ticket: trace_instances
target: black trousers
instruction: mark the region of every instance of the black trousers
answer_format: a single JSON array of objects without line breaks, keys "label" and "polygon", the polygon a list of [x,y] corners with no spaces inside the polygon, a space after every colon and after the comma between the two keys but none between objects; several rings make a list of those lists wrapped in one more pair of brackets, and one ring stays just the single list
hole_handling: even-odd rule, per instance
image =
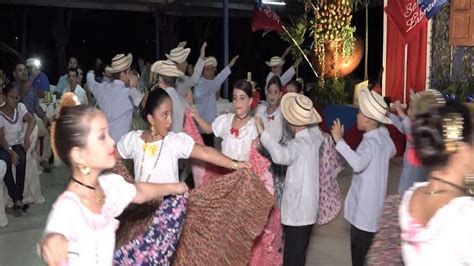
[{"label": "black trousers", "polygon": [[359,229],[352,225],[351,226],[350,236],[351,242],[351,248],[352,266],[363,266],[365,261],[366,256],[372,243],[373,238],[375,233],[364,231]]},{"label": "black trousers", "polygon": [[311,236],[313,225],[301,226],[286,226],[285,224],[284,228],[285,238],[284,243],[284,247],[283,266],[304,266],[306,259],[306,252]]},{"label": "black trousers", "polygon": [[23,199],[24,185],[25,180],[26,162],[26,155],[24,149],[22,145],[15,145],[11,147],[16,153],[19,157],[19,162],[16,166],[16,182],[13,176],[12,167],[13,167],[11,157],[8,151],[3,148],[0,148],[0,159],[4,161],[7,166],[5,175],[4,180],[5,184],[7,187],[9,196],[11,197],[14,203]]},{"label": "black trousers", "polygon": [[207,146],[214,147],[214,134],[201,134],[201,135],[203,139],[204,144]]}]

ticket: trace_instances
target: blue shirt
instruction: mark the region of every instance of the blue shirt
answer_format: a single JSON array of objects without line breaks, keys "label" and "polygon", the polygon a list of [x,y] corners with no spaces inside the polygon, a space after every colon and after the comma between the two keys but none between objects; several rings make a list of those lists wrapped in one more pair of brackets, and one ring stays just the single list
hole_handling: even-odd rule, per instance
[{"label": "blue shirt", "polygon": [[89,72],[86,77],[88,87],[92,93],[94,95],[99,106],[106,116],[109,124],[109,133],[116,143],[121,139],[122,136],[129,132],[131,127],[134,107],[139,105],[143,97],[143,95],[135,88],[126,87],[124,82],[120,80],[113,80],[113,82],[107,82],[99,83],[95,80],[95,76],[93,72]]},{"label": "blue shirt", "polygon": [[41,72],[33,79],[32,84],[32,85],[35,90],[42,91],[44,92],[49,91],[49,81],[46,75],[42,72]]},{"label": "blue shirt", "polygon": [[209,123],[213,122],[217,116],[217,110],[216,93],[220,90],[221,86],[227,78],[232,72],[228,66],[222,70],[215,78],[211,80],[201,77],[197,84],[195,85],[194,90],[194,95],[197,109],[202,118]]},{"label": "blue shirt", "polygon": [[[30,114],[34,115],[35,113],[36,108],[39,106],[39,102],[35,89],[32,87],[31,87],[26,94],[21,97],[20,102],[23,103]],[[21,86],[17,83],[15,82],[14,84],[19,91],[21,90]]]},{"label": "blue shirt", "polygon": [[64,90],[65,90],[68,85],[68,79],[66,74],[62,76],[59,79],[58,83],[56,87],[56,91],[62,94]]}]

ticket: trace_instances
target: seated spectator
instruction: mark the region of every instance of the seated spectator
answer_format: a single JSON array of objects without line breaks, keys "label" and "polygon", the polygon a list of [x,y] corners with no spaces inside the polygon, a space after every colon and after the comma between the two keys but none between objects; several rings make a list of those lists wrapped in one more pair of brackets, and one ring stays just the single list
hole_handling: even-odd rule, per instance
[{"label": "seated spectator", "polygon": [[[9,196],[13,199],[14,209],[18,214],[21,210],[26,211],[29,207],[22,202],[23,198],[26,164],[26,157],[25,150],[28,150],[30,146],[30,136],[35,126],[35,121],[24,105],[20,102],[19,90],[12,84],[8,84],[3,90],[3,94],[7,102],[0,108],[0,159],[6,162],[6,172],[4,180],[7,187]],[[14,178],[12,168],[14,165],[16,168],[16,178]],[[27,122],[28,126],[24,133],[23,121]]]},{"label": "seated spectator", "polygon": [[45,73],[44,74],[41,70],[41,63],[39,59],[33,58],[31,58],[27,60],[26,65],[28,69],[29,77],[29,78],[32,82],[32,85],[39,99],[40,98],[44,98],[44,94],[50,90],[49,86],[50,84],[48,78]]},{"label": "seated spectator", "polygon": [[[67,72],[66,74],[60,77],[58,83],[56,87],[56,92],[61,95],[66,88],[68,84],[67,76]],[[78,60],[74,57],[70,57],[68,63],[68,67],[67,69],[73,68],[77,68],[78,66]]]},{"label": "seated spectator", "polygon": [[[35,119],[38,126],[38,132],[33,139],[35,143],[38,137],[39,136],[49,140],[48,130],[46,128],[49,123],[48,119],[45,112],[40,105],[39,101],[38,96],[35,89],[33,88],[31,80],[28,79],[28,73],[26,65],[20,62],[15,65],[13,73],[15,80],[14,85],[19,92],[20,102],[25,106],[27,110]],[[43,152],[44,156],[40,159],[40,163],[45,170],[46,171],[50,171],[49,159],[51,155],[51,152],[48,145],[42,145],[46,148]]]},{"label": "seated spectator", "polygon": [[[4,188],[0,189],[0,227],[3,227],[7,225],[8,223],[7,217],[6,217],[4,205]],[[2,160],[0,160],[0,181],[2,181],[5,175],[7,166],[5,162]]]},{"label": "seated spectator", "polygon": [[78,81],[79,73],[77,68],[70,68],[67,73],[68,77],[68,84],[64,92],[71,92],[75,93],[79,100],[81,104],[83,104],[87,105],[88,103],[88,98],[86,92],[81,86]]}]

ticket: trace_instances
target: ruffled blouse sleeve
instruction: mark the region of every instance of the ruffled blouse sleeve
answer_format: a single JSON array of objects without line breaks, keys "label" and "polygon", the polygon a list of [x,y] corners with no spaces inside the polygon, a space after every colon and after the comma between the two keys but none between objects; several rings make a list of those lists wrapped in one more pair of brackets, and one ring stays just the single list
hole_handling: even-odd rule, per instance
[{"label": "ruffled blouse sleeve", "polygon": [[212,128],[215,136],[218,137],[224,138],[230,132],[229,121],[233,116],[233,114],[224,114],[217,117],[212,124]]},{"label": "ruffled blouse sleeve", "polygon": [[141,131],[131,131],[122,137],[117,144],[117,148],[118,152],[123,159],[130,159],[135,157],[135,148],[139,146],[138,142],[141,134]]},{"label": "ruffled blouse sleeve", "polygon": [[177,159],[188,159],[194,147],[195,143],[195,142],[192,137],[184,133],[174,133],[170,132],[169,135],[172,145],[171,145],[174,157]]},{"label": "ruffled blouse sleeve", "polygon": [[104,205],[103,212],[106,216],[111,217],[115,217],[119,216],[122,212],[132,201],[135,197],[137,193],[136,187],[132,184],[125,181],[123,177],[116,174],[110,173],[108,174],[102,175],[99,179],[100,184],[106,196],[106,202]]}]

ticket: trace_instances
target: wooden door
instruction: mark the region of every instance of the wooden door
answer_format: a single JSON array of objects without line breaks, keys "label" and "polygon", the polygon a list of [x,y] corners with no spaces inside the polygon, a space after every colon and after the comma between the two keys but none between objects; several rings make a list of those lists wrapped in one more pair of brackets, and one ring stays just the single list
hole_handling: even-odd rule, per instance
[{"label": "wooden door", "polygon": [[474,0],[451,0],[451,5],[449,27],[449,44],[453,46],[474,46]]}]

